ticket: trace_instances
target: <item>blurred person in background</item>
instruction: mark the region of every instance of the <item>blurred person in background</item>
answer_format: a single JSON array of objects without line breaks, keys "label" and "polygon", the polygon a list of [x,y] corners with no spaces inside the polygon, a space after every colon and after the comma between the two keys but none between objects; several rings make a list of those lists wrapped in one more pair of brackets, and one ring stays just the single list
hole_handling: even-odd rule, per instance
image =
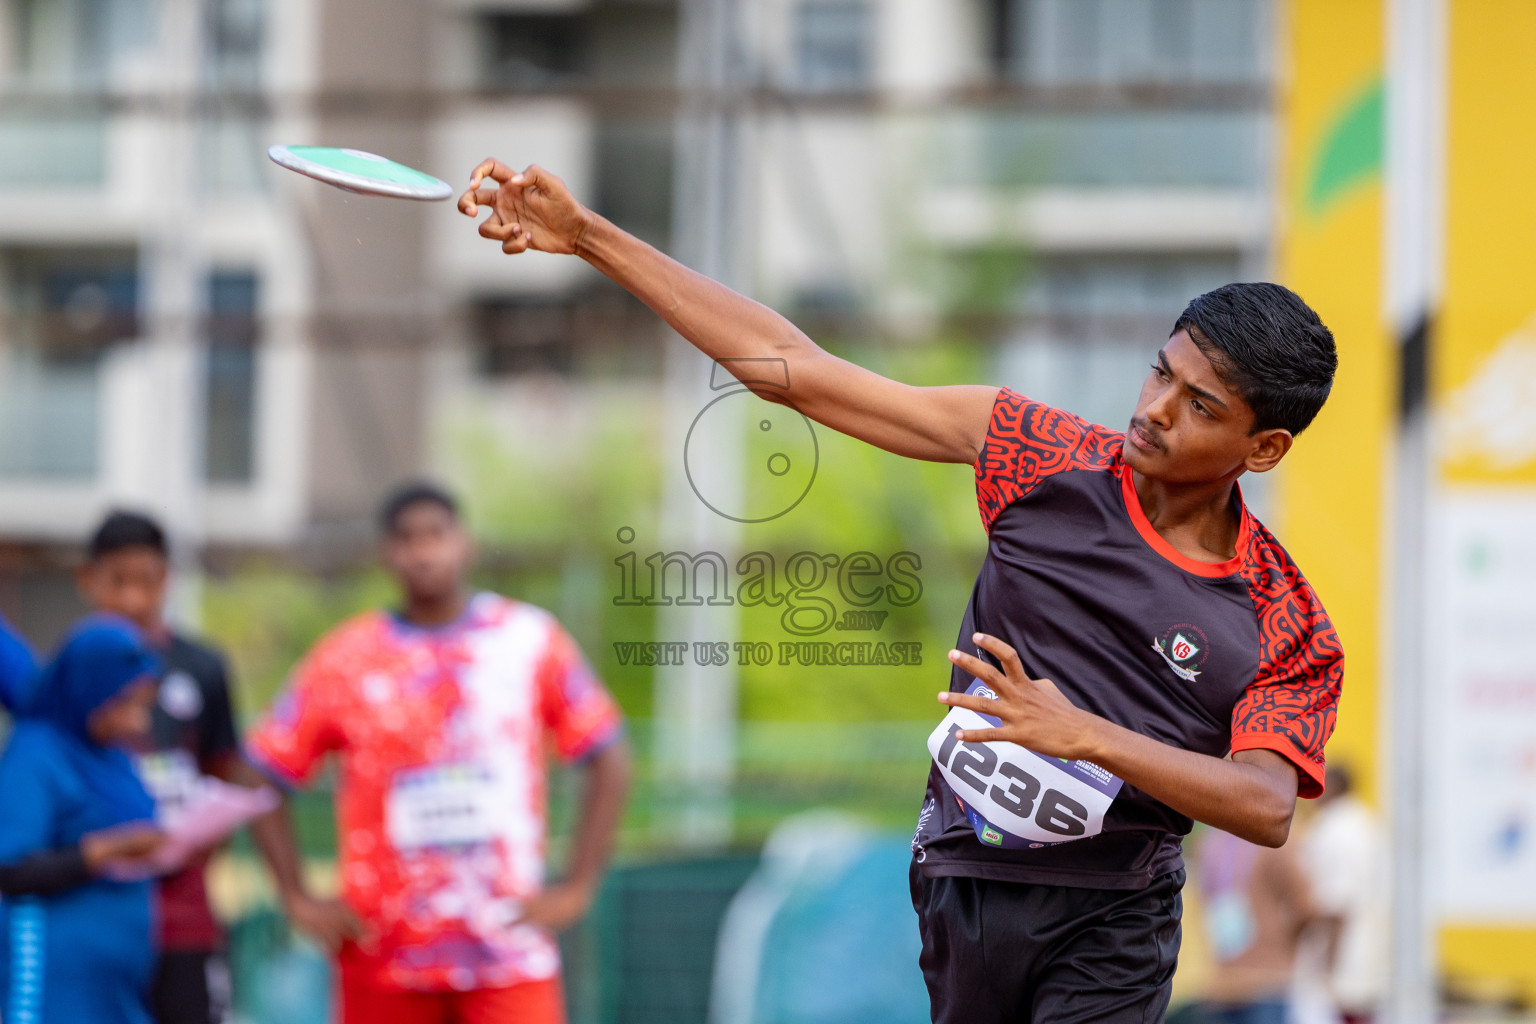
[{"label": "blurred person in background", "polygon": [[146,862],[164,839],[153,823],[154,805],[126,748],[147,736],[159,669],[157,657],[138,628],[117,617],[94,616],[77,625],[41,676],[32,699],[25,704],[0,761],[0,792],[5,796],[0,832],[0,1013],[7,1024],[151,1024],[150,990],[156,959],[151,883]]},{"label": "blurred person in background", "polygon": [[1374,811],[1355,794],[1351,773],[1341,765],[1329,765],[1326,790],[1303,835],[1300,852],[1320,917],[1307,934],[1302,954],[1302,968],[1322,983],[1324,993],[1345,1024],[1370,1024],[1386,991],[1388,972],[1389,859],[1384,833]]},{"label": "blurred person in background", "polygon": [[14,714],[29,694],[37,672],[36,657],[31,647],[4,616],[0,616],[0,709]]},{"label": "blurred person in background", "polygon": [[[165,530],[151,517],[132,511],[113,511],[105,517],[89,540],[86,560],[77,576],[82,596],[95,611],[121,615],[140,628],[160,657],[148,741],[139,755],[139,771],[153,797],[163,806],[187,797],[200,775],[253,784],[261,780],[242,762],[225,661],[217,651],[169,626],[164,615],[170,576],[169,549]],[[209,854],[203,854],[158,882],[158,940],[162,953],[153,990],[153,1003],[158,1024],[217,1024],[227,1018],[230,1004],[230,983],[222,929],[209,904],[205,878]]]},{"label": "blurred person in background", "polygon": [[[555,1023],[565,1019],[555,932],[576,922],[587,910],[602,878],[623,806],[630,762],[619,710],[564,629],[542,609],[467,585],[475,548],[452,496],[435,486],[416,483],[388,496],[380,516],[383,562],[401,590],[399,608],[368,612],[343,623],[321,639],[295,671],[284,694],[250,734],[246,751],[271,779],[290,788],[307,782],[328,753],[341,758],[336,797],[342,902],[284,901],[302,912],[296,921],[338,955],[342,1020],[348,1024]],[[560,882],[544,884],[546,758],[549,751],[585,767],[585,786],[568,873]]]},{"label": "blurred person in background", "polygon": [[1278,848],[1261,847],[1222,831],[1209,828],[1199,843],[1196,865],[1207,936],[1215,966],[1199,1019],[1210,1024],[1287,1024],[1299,945],[1304,930],[1316,917],[1308,882],[1294,843]]}]

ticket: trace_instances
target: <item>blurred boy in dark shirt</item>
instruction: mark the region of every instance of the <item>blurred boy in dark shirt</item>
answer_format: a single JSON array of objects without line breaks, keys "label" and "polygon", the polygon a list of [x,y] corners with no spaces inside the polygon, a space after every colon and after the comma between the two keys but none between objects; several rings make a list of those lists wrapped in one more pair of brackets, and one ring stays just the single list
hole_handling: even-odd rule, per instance
[{"label": "blurred boy in dark shirt", "polygon": [[[153,519],[137,513],[117,511],[108,515],[93,534],[78,585],[93,610],[116,613],[130,619],[148,635],[163,661],[153,713],[150,748],[142,757],[139,772],[159,805],[171,804],[185,797],[200,774],[231,780],[242,766],[225,663],[220,653],[173,630],[162,617],[169,576],[168,546],[164,531]],[[154,988],[153,1007],[161,1024],[215,1024],[226,1019],[229,1002],[229,973],[223,952],[224,936],[207,900],[204,855],[159,883],[159,943],[162,954]]]}]

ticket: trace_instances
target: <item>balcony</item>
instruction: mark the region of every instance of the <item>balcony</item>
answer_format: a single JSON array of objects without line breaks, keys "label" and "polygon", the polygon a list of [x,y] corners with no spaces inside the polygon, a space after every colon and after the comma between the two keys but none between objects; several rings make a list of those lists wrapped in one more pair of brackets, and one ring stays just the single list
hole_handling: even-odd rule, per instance
[{"label": "balcony", "polygon": [[100,187],[106,179],[107,116],[96,112],[29,110],[0,110],[0,189],[58,189],[68,187]]}]

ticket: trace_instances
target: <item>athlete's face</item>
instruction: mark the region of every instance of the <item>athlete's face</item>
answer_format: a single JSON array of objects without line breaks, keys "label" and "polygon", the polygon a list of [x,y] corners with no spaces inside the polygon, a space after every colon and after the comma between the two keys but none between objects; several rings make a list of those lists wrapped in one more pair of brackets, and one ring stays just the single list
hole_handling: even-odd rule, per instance
[{"label": "athlete's face", "polygon": [[131,742],[148,736],[152,723],[152,711],[157,695],[157,681],[152,677],[145,677],[127,686],[116,696],[91,714],[86,723],[87,732],[95,742],[104,746]]},{"label": "athlete's face", "polygon": [[144,630],[154,630],[159,626],[167,588],[168,566],[164,555],[150,546],[131,546],[106,553],[93,559],[81,569],[78,579],[83,596],[93,610],[119,615],[128,619]]},{"label": "athlete's face", "polygon": [[1221,380],[1213,364],[1182,329],[1171,337],[1157,355],[1144,384],[1126,438],[1123,455],[1130,466],[1144,476],[1169,483],[1202,483],[1272,469],[1290,448],[1292,434],[1279,428],[1253,432],[1254,411],[1240,395]]},{"label": "athlete's face", "polygon": [[409,597],[422,600],[437,601],[449,598],[460,590],[473,555],[473,543],[457,517],[447,509],[434,502],[419,501],[402,509],[384,540],[383,553],[385,564]]}]

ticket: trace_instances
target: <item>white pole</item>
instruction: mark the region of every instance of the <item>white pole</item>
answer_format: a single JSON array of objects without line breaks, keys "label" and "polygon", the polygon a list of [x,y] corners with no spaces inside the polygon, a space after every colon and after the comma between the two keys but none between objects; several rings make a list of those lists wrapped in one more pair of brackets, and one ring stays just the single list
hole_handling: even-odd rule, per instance
[{"label": "white pole", "polygon": [[159,502],[171,540],[175,581],[168,611],[175,622],[193,628],[200,622],[201,580],[200,554],[204,539],[203,448],[206,376],[201,336],[207,276],[197,228],[199,123],[196,107],[202,59],[203,13],[201,0],[168,0],[160,7],[160,74],[165,94],[171,98],[159,125],[165,154],[159,168],[158,218],[147,240],[144,264],[156,408],[143,411],[157,422]]},{"label": "white pole", "polygon": [[[676,126],[677,176],[674,189],[673,250],[684,263],[727,285],[742,289],[741,124],[733,102],[739,87],[740,5],[732,0],[683,0],[678,81],[685,98]],[[680,802],[680,813],[661,824],[672,840],[695,846],[716,846],[729,840],[731,832],[730,792],[736,756],[737,666],[699,665],[694,661],[694,642],[736,643],[737,607],[704,603],[690,606],[665,605],[657,609],[657,639],[689,643],[682,663],[657,667],[655,762],[669,797]],[[683,453],[689,428],[712,399],[710,361],[680,337],[671,336],[666,354],[664,395],[667,429],[663,458],[664,488],[661,523],[663,551],[699,555],[716,552],[734,570],[740,525],[706,507],[689,483]],[[729,430],[711,437],[710,467],[725,478],[712,480],[713,487],[739,496],[742,438]],[[711,569],[699,574],[701,588],[708,590]]]},{"label": "white pole", "polygon": [[1388,68],[1386,124],[1385,312],[1400,344],[1399,430],[1395,461],[1393,530],[1386,593],[1390,595],[1388,777],[1394,858],[1391,981],[1387,1019],[1394,1024],[1427,1024],[1437,1018],[1435,916],[1427,864],[1427,713],[1429,680],[1425,667],[1427,509],[1430,475],[1428,367],[1441,283],[1444,178],[1445,0],[1387,0]]}]

